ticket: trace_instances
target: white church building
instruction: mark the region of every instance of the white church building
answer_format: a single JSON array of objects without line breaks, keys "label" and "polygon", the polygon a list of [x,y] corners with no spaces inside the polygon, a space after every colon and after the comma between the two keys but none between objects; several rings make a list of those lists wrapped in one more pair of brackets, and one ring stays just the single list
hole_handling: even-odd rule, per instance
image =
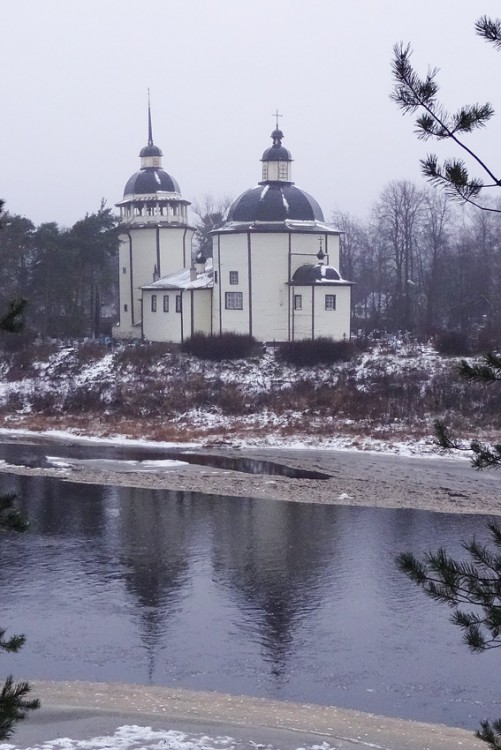
[{"label": "white church building", "polygon": [[192,242],[195,230],[188,218],[189,202],[182,197],[178,183],[162,167],[162,151],[153,143],[150,112],[148,112],[148,144],[140,151],[141,167],[126,183],[123,199],[118,203],[123,229],[120,239],[119,264],[119,292],[120,320],[114,331],[114,337],[180,343],[195,333],[216,334],[234,332],[251,335],[261,342],[280,342],[327,337],[337,340],[350,338],[351,281],[343,280],[339,272],[339,231],[325,223],[322,211],[316,200],[292,182],[292,156],[282,144],[283,132],[277,128],[271,133],[272,145],[263,153],[261,182],[240,195],[231,205],[222,226],[213,232],[213,257],[192,256]]}]

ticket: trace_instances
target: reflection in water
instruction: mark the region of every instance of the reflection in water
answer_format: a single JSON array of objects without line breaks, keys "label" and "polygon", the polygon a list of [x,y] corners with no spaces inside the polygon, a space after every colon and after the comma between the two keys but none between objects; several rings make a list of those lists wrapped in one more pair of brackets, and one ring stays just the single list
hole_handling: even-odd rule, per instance
[{"label": "reflection in water", "polygon": [[[261,503],[243,498],[237,514],[232,506],[221,504],[215,509],[216,525],[216,543],[213,549],[213,566],[218,582],[233,589],[243,614],[242,628],[250,631],[250,638],[257,627],[264,660],[271,663],[271,673],[278,678],[285,678],[288,657],[294,646],[293,632],[300,621],[309,617],[314,609],[319,606],[322,596],[320,581],[325,561],[332,561],[335,543],[335,524],[329,524],[321,507],[310,505],[305,506],[281,503]],[[259,625],[254,621],[259,617]]]},{"label": "reflection in water", "polygon": [[2,657],[4,669],[30,678],[103,680],[161,684],[343,706],[410,718],[474,727],[483,716],[497,716],[499,654],[490,653],[488,660],[469,654],[441,607],[428,600],[395,571],[394,555],[403,548],[419,553],[446,543],[452,553],[460,554],[460,538],[474,534],[485,539],[485,518],[400,511],[340,507],[206,496],[201,494],[73,484],[50,479],[1,475],[0,491],[17,490],[33,523],[29,534],[4,536],[0,549],[0,599],[2,603],[2,627],[28,635],[28,643],[18,655]]}]

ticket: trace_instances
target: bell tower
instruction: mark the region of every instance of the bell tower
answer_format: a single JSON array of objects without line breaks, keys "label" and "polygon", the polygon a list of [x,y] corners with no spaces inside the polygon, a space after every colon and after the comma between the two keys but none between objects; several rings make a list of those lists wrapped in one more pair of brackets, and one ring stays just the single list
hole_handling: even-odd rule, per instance
[{"label": "bell tower", "polygon": [[147,144],[139,153],[140,169],[132,175],[126,183],[122,200],[116,204],[119,209],[123,232],[120,237],[119,264],[119,325],[113,330],[116,338],[142,338],[142,317],[141,288],[157,279],[191,265],[192,238],[195,230],[188,222],[188,207],[191,203],[182,197],[179,185],[175,179],[162,168],[162,151],[154,142],[153,137],[150,99],[148,91]]}]

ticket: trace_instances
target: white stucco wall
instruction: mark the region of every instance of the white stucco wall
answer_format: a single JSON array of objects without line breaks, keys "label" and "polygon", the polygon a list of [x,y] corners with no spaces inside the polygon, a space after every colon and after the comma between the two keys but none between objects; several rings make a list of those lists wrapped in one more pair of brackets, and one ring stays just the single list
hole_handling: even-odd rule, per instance
[{"label": "white stucco wall", "polygon": [[[143,299],[144,303],[143,330],[145,339],[152,341],[160,341],[180,343],[194,333],[201,332],[211,334],[211,301],[212,293],[210,289],[183,290],[175,289],[163,290],[159,289],[155,291],[145,290]],[[182,300],[182,312],[176,312],[176,299],[180,295]],[[151,311],[152,304],[151,299],[154,294],[157,298],[156,311]],[[164,297],[169,297],[168,312],[164,311]]]},{"label": "white stucco wall", "polygon": [[[342,293],[337,286],[335,293],[340,295],[336,311],[321,311],[315,305],[315,320],[312,326],[311,286],[308,292],[303,291],[305,308],[293,319],[293,306],[288,282],[298,267],[308,263],[317,264],[320,245],[329,257],[324,260],[337,268],[339,263],[339,236],[324,233],[276,232],[263,232],[216,234],[213,245],[214,269],[217,274],[217,282],[214,286],[213,309],[213,332],[234,331],[240,333],[251,333],[260,341],[286,341],[293,338],[309,338],[320,335],[336,338],[349,337],[350,314],[349,309],[350,290],[347,286]],[[227,310],[225,306],[225,293],[236,291],[242,292],[243,310]],[[230,271],[238,271],[238,285],[230,284],[229,278]],[[292,331],[293,322],[295,327],[294,337]]]},{"label": "white stucco wall", "polygon": [[[324,337],[339,340],[350,338],[350,305],[351,291],[349,286],[312,285],[310,286],[291,286],[290,290],[291,298],[292,323],[291,340],[298,340]],[[336,310],[325,309],[325,295],[336,295]],[[302,310],[294,310],[294,299],[295,295],[301,295]]]},{"label": "white stucco wall", "polygon": [[[129,233],[122,235],[119,252],[119,267],[120,323],[113,333],[117,338],[138,337],[138,325],[141,321],[141,287],[152,282],[156,266],[160,275],[167,275],[191,264],[191,249],[193,230],[185,227],[154,226],[130,227]],[[132,266],[130,259],[132,254]]]},{"label": "white stucco wall", "polygon": [[[181,342],[182,313],[176,312],[176,296],[182,293],[177,290],[159,290],[154,292],[145,290],[143,293],[143,303],[144,307],[143,320],[143,331],[145,339],[152,341]],[[164,313],[163,304],[163,296],[169,297],[169,311]],[[157,309],[154,313],[151,308],[151,299],[154,294],[157,298]]]}]

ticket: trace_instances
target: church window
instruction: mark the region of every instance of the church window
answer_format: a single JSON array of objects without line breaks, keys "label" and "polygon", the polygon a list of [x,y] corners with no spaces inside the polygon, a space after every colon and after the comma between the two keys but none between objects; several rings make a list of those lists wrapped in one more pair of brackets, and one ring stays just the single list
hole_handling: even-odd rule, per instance
[{"label": "church window", "polygon": [[182,296],[180,295],[176,295],[176,313],[181,313],[182,311]]},{"label": "church window", "polygon": [[238,271],[230,271],[229,274],[229,281],[230,285],[237,285],[239,282],[239,278]]},{"label": "church window", "polygon": [[152,312],[156,312],[157,310],[157,295],[152,295],[151,298],[151,310]]},{"label": "church window", "polygon": [[326,296],[325,294],[325,309],[328,310],[336,310],[336,295],[331,294],[327,294]]},{"label": "church window", "polygon": [[163,298],[163,312],[169,312],[169,297],[168,295],[164,295]]},{"label": "church window", "polygon": [[124,312],[128,312],[128,305],[126,304],[124,304]]},{"label": "church window", "polygon": [[218,272],[216,271],[214,271],[214,281],[217,285],[218,281]]},{"label": "church window", "polygon": [[288,175],[288,164],[286,163],[279,163],[279,179],[287,179]]},{"label": "church window", "polygon": [[302,295],[298,294],[300,295],[294,295],[294,310],[302,310]]},{"label": "church window", "polygon": [[267,163],[263,163],[262,170],[262,178],[263,180],[267,180],[268,178],[268,165]]},{"label": "church window", "polygon": [[225,308],[229,310],[243,310],[243,292],[225,292]]},{"label": "church window", "polygon": [[122,269],[122,273],[125,274],[126,274],[127,270],[126,267],[123,267]]}]

